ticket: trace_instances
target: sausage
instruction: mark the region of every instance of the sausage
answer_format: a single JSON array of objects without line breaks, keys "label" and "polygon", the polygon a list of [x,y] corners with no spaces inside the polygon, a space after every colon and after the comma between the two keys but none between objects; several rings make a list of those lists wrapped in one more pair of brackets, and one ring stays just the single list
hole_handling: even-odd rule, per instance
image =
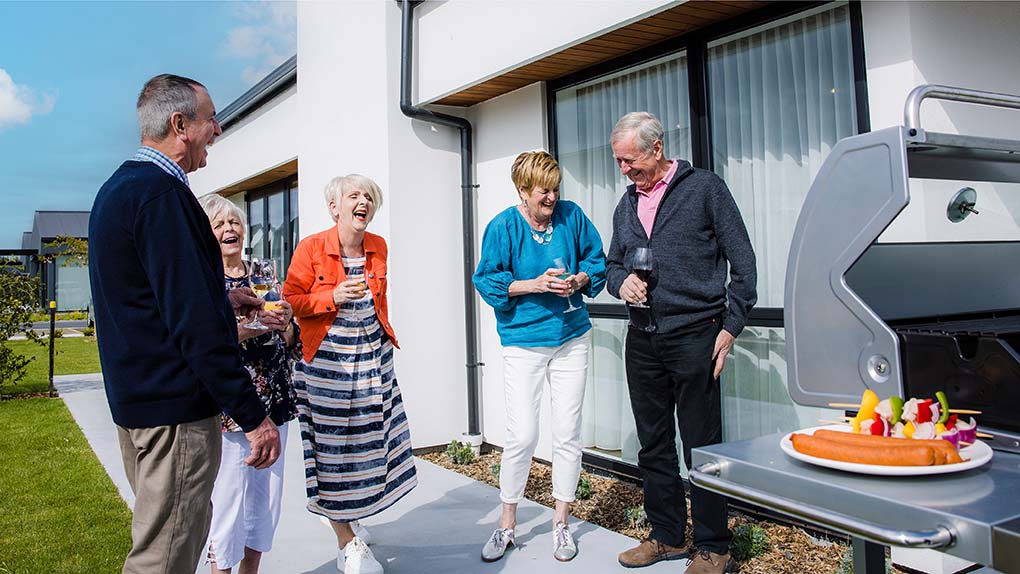
[{"label": "sausage", "polygon": [[892,466],[933,466],[936,461],[935,449],[929,446],[904,446],[888,447],[880,445],[869,446],[835,441],[815,436],[800,434],[792,434],[791,439],[795,450],[808,455],[832,460],[862,464]]},{"label": "sausage", "polygon": [[940,439],[929,440],[921,439],[913,439],[857,434],[827,429],[819,429],[815,431],[814,436],[843,443],[847,443],[863,445],[883,445],[895,447],[908,446],[927,446],[936,450],[938,454],[937,464],[955,464],[963,461],[956,449],[947,441]]},{"label": "sausage", "polygon": [[[898,448],[904,446],[926,446],[933,449],[936,457],[935,465],[947,464],[949,457],[947,450],[931,441],[905,439],[872,435],[849,433],[824,429],[820,429],[813,434],[815,436],[843,444],[851,444],[876,448]],[[948,442],[939,440],[950,450],[955,451]]]}]

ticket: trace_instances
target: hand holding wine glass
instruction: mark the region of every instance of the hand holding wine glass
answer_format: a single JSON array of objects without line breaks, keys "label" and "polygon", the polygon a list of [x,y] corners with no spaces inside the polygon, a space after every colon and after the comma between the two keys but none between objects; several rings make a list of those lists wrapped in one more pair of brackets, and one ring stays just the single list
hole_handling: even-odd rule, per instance
[{"label": "hand holding wine glass", "polygon": [[623,297],[631,306],[642,308],[647,308],[648,282],[654,269],[654,263],[651,248],[637,247],[632,254],[630,264],[631,274],[625,280],[620,290]]},{"label": "hand holding wine glass", "polygon": [[363,279],[347,279],[339,284],[333,291],[333,300],[335,305],[341,305],[348,302],[358,300],[364,297],[367,291],[367,285]]},{"label": "hand holding wine glass", "polygon": [[[265,296],[272,290],[277,283],[275,261],[271,259],[265,259],[255,258],[250,262],[249,273],[249,283],[252,290],[256,296],[265,300]],[[244,326],[245,328],[264,330],[269,329],[260,320],[257,315],[252,321]]]},{"label": "hand holding wine glass", "polygon": [[568,289],[562,296],[567,297],[568,308],[564,310],[564,313],[568,313],[579,310],[582,308],[574,305],[571,299],[574,292],[574,283],[571,281],[574,276],[567,266],[565,258],[561,257],[554,258],[554,267],[563,271],[556,278],[568,283]]},{"label": "hand holding wine glass", "polygon": [[285,330],[289,324],[293,314],[290,304],[283,299],[279,283],[276,283],[263,297],[265,302],[263,308],[259,316],[262,323],[271,330]]}]

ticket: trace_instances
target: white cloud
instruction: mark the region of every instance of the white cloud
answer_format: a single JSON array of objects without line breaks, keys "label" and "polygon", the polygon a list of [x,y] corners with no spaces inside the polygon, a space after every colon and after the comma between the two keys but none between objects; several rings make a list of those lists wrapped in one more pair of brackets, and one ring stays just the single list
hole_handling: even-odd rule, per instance
[{"label": "white cloud", "polygon": [[0,67],[0,130],[16,125],[28,123],[33,115],[46,114],[52,111],[56,97],[51,94],[41,94],[25,85],[16,84],[6,70]]},{"label": "white cloud", "polygon": [[255,84],[274,69],[296,53],[296,2],[268,2],[248,3],[235,3],[235,14],[241,23],[229,30],[221,48],[222,53],[227,57],[248,62],[241,75],[243,81],[250,85]]}]

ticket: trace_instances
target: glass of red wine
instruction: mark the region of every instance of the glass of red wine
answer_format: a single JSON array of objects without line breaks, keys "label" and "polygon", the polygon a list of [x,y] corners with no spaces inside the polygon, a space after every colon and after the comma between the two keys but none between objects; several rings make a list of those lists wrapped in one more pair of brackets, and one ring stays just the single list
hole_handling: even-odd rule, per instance
[{"label": "glass of red wine", "polygon": [[[631,272],[647,284],[654,268],[654,263],[651,249],[646,247],[639,247],[634,249],[631,258]],[[641,303],[630,304],[632,307],[643,308],[648,308],[648,305]]]}]

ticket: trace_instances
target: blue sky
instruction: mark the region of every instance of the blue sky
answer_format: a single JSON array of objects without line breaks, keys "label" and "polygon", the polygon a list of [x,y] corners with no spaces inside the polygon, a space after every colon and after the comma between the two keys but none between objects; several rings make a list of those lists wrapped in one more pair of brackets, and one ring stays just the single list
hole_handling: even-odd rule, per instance
[{"label": "blue sky", "polygon": [[146,79],[163,72],[188,76],[206,84],[218,110],[222,109],[283,61],[296,53],[295,3],[288,2],[0,2],[0,198],[0,248],[20,248],[21,232],[30,230],[35,210],[88,210],[101,184],[139,144],[133,103]]}]

